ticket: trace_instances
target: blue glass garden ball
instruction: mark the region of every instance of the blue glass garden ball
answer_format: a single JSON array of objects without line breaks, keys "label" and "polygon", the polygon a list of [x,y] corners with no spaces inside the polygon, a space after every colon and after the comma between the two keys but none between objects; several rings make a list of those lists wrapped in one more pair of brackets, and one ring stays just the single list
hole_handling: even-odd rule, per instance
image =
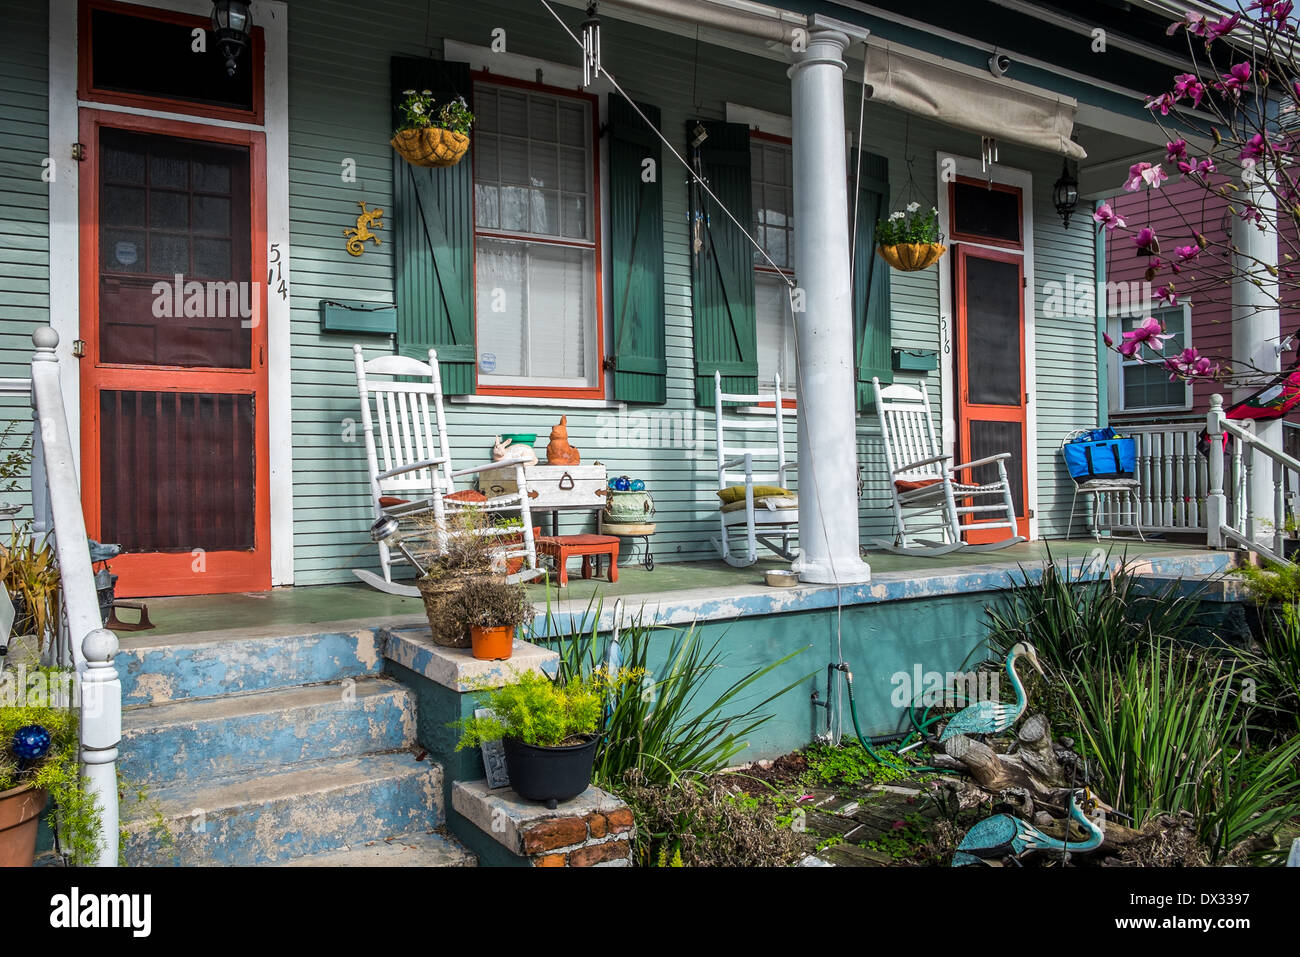
[{"label": "blue glass garden ball", "polygon": [[47,754],[51,746],[51,737],[47,730],[37,725],[29,725],[21,728],[16,732],[11,744],[12,752],[21,760],[28,761],[40,759]]}]

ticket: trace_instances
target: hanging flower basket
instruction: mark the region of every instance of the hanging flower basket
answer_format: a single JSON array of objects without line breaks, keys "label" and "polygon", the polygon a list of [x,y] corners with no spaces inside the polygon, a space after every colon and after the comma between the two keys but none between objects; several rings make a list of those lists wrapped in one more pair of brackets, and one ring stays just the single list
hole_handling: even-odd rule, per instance
[{"label": "hanging flower basket", "polygon": [[946,247],[941,243],[903,243],[879,246],[877,250],[878,254],[892,267],[898,270],[907,272],[923,270],[935,264],[946,251]]},{"label": "hanging flower basket", "polygon": [[393,148],[410,164],[422,167],[448,167],[456,165],[467,154],[471,141],[468,135],[450,130],[432,127],[397,131],[390,141]]}]

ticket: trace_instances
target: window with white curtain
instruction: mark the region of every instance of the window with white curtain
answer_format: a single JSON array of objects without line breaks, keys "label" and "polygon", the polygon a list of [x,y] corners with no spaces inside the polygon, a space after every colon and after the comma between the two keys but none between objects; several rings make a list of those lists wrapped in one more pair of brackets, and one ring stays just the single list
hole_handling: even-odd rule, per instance
[{"label": "window with white curtain", "polygon": [[476,261],[476,326],[479,382],[484,387],[599,388],[594,161],[591,100],[481,82],[475,85],[473,145]]},{"label": "window with white curtain", "polygon": [[793,397],[796,388],[795,335],[787,279],[794,276],[792,150],[787,142],[755,136],[751,140],[751,187],[754,225],[753,234],[772,262],[754,250],[758,374],[760,391],[771,391],[775,375],[781,376],[782,394]]}]

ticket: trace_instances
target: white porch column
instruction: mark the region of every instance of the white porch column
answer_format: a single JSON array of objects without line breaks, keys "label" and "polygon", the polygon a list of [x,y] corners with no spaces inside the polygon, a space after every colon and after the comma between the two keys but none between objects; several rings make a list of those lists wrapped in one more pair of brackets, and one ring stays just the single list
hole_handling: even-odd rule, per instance
[{"label": "white porch column", "polygon": [[815,16],[809,18],[807,48],[794,53],[792,92],[795,252],[796,279],[803,292],[806,310],[795,315],[798,356],[798,475],[800,557],[794,566],[802,581],[818,583],[858,583],[870,580],[870,568],[860,557],[857,489],[854,349],[843,90],[845,66],[842,53],[851,41],[865,39],[866,30]]},{"label": "white porch column", "polygon": [[[1280,371],[1280,358],[1276,349],[1280,335],[1280,318],[1277,306],[1278,282],[1260,264],[1276,265],[1278,261],[1278,243],[1274,226],[1277,213],[1275,196],[1262,185],[1257,185],[1240,195],[1263,213],[1268,228],[1262,231],[1254,223],[1233,217],[1230,237],[1238,252],[1234,253],[1234,275],[1240,277],[1248,275],[1258,280],[1259,285],[1239,277],[1232,282],[1232,355],[1235,365],[1254,367],[1267,374]],[[1274,511],[1273,463],[1262,456],[1256,456],[1251,478],[1251,495],[1256,523],[1256,538],[1271,541],[1275,530],[1270,523],[1277,521]],[[1281,450],[1284,439],[1284,425],[1280,420],[1254,423],[1256,434],[1268,445]],[[1257,389],[1272,376],[1260,374],[1234,390],[1233,399],[1239,402]]]}]

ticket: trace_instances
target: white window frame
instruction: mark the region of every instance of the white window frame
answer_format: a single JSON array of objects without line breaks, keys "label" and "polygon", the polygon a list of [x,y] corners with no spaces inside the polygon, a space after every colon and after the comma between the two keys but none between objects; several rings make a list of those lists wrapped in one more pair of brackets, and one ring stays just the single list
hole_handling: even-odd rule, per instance
[{"label": "white window frame", "polygon": [[[1194,401],[1193,387],[1189,381],[1184,381],[1184,400],[1181,404],[1126,407],[1125,402],[1124,369],[1142,364],[1151,365],[1151,361],[1144,363],[1126,359],[1114,350],[1109,350],[1110,369],[1108,395],[1110,412],[1117,414],[1149,413],[1156,414],[1186,412],[1192,409]],[[1122,343],[1122,330],[1124,320],[1144,317],[1148,315],[1158,318],[1165,315],[1181,311],[1183,324],[1183,341],[1179,350],[1192,347],[1192,311],[1190,303],[1183,302],[1176,305],[1151,310],[1147,313],[1130,310],[1107,318],[1108,332],[1116,344]],[[1171,350],[1165,357],[1175,355]]]}]

